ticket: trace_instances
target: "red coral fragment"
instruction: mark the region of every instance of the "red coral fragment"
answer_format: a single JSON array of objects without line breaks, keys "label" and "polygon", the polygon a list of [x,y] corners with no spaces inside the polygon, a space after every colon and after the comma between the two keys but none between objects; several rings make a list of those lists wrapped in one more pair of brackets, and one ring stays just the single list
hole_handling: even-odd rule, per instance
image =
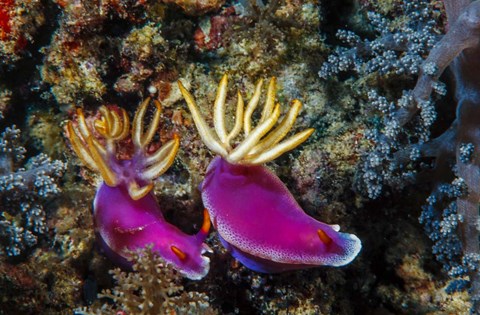
[{"label": "red coral fragment", "polygon": [[14,0],[0,0],[0,40],[5,40],[8,38],[9,32],[10,34],[12,30],[11,23],[11,12],[10,12],[14,5]]},{"label": "red coral fragment", "polygon": [[232,7],[225,8],[220,14],[208,17],[202,21],[197,29],[195,30],[194,37],[195,46],[198,51],[210,51],[215,50],[222,46],[223,42],[223,35],[235,18],[238,18],[235,11],[235,7],[231,6]]}]

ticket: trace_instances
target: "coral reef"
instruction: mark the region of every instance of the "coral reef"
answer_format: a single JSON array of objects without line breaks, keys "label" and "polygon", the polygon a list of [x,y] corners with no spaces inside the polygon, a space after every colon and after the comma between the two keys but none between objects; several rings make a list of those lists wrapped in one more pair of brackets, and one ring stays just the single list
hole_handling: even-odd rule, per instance
[{"label": "coral reef", "polygon": [[59,1],[63,13],[60,24],[52,38],[51,44],[42,51],[46,56],[41,68],[41,74],[44,81],[52,85],[51,90],[60,105],[82,104],[84,100],[104,100],[107,87],[112,87],[120,93],[134,93],[143,92],[147,81],[160,92],[160,100],[168,97],[169,83],[176,74],[176,68],[184,53],[186,45],[177,45],[165,39],[163,34],[166,30],[174,37],[181,33],[184,28],[188,30],[188,25],[175,26],[175,21],[166,26],[161,22],[165,19],[165,8],[161,5],[153,3],[128,1],[117,5],[116,1],[109,1],[98,3],[94,1],[69,2]]},{"label": "coral reef", "polygon": [[3,112],[7,110],[9,106],[9,104],[11,100],[11,91],[8,90],[4,88],[3,87],[0,91],[0,119],[4,118],[3,117]]},{"label": "coral reef", "polygon": [[45,16],[43,10],[43,3],[39,0],[27,0],[23,1],[9,0],[0,0],[0,56],[1,64],[6,65],[11,65],[20,59],[25,52],[26,47],[34,42],[36,33],[39,27],[45,23]]},{"label": "coral reef", "polygon": [[52,43],[49,47],[49,51],[45,51],[47,56],[41,72],[43,80],[51,85],[51,91],[59,104],[72,104],[87,97],[96,99],[100,99],[106,90],[105,84],[101,78],[105,73],[105,67],[103,58],[107,53],[98,49],[105,45],[105,39],[101,37],[93,38],[87,41],[80,43],[66,34],[61,28],[58,34],[54,35]]},{"label": "coral reef", "polygon": [[206,13],[218,10],[225,2],[225,0],[168,0],[161,0],[165,3],[170,4],[174,4],[182,8],[185,13],[191,15],[203,15]]},{"label": "coral reef", "polygon": [[[59,244],[63,234],[54,222],[60,222],[56,212],[58,199],[61,194],[61,179],[66,169],[66,163],[58,160],[52,160],[43,153],[33,156],[26,151],[20,130],[15,125],[4,129],[0,136],[0,204],[2,205],[0,217],[0,282],[2,302],[0,312],[5,314],[16,313],[30,314],[35,310],[41,313],[60,314],[66,309],[75,305],[80,297],[78,289],[82,282],[80,273],[67,261],[75,260],[74,256],[63,258],[51,248]],[[5,101],[5,121],[11,117],[10,103],[6,97],[1,101]],[[81,230],[80,221],[76,221],[75,224],[70,224],[71,229],[68,233]],[[74,249],[76,242],[64,242]],[[82,242],[88,242],[85,233],[82,237]],[[77,236],[70,235],[77,241]]]},{"label": "coral reef", "polygon": [[[478,114],[475,109],[478,38],[476,2],[443,0],[334,1],[302,0],[198,0],[121,0],[0,0],[0,111],[4,117],[0,124],[4,139],[17,139],[7,145],[12,151],[0,154],[9,165],[7,173],[18,172],[28,179],[26,187],[1,192],[0,314],[71,314],[75,308],[89,313],[139,313],[132,303],[144,304],[145,312],[154,312],[163,306],[176,313],[198,313],[202,305],[224,314],[469,314],[475,289],[476,264],[474,230],[478,160]],[[152,183],[151,193],[161,205],[165,220],[191,236],[201,228],[203,206],[199,187],[214,156],[202,143],[176,82],[180,79],[188,90],[195,91],[198,109],[208,125],[213,125],[212,105],[215,98],[218,78],[227,71],[230,83],[249,101],[259,78],[277,77],[279,104],[296,97],[303,105],[291,134],[310,128],[317,130],[302,146],[266,164],[282,181],[308,216],[329,224],[337,223],[362,240],[362,251],[352,263],[340,268],[321,267],[268,275],[249,270],[227,252],[213,231],[204,240],[212,250],[209,274],[199,281],[184,278],[169,266],[153,266],[162,262],[154,257],[135,273],[117,270],[111,275],[112,263],[102,253],[97,243],[91,202],[101,177],[87,169],[68,147],[63,135],[65,121],[75,119],[75,106],[85,113],[96,113],[102,105],[109,109],[122,108],[132,118],[137,104],[148,97],[162,104],[161,122],[151,143],[165,143],[176,133],[180,138],[180,149],[170,169]],[[64,160],[61,180],[53,173],[45,173],[43,185],[61,185],[61,191],[46,198],[39,197],[32,172],[37,169],[50,172],[55,160]],[[226,126],[233,126],[237,91],[226,91]],[[132,143],[126,140],[118,146],[120,158],[127,157]],[[21,201],[43,208],[31,207],[22,212]],[[8,256],[6,251],[15,252],[13,244],[21,251],[19,256]],[[46,229],[35,233],[33,220]],[[262,115],[252,114],[252,121],[255,126]],[[146,110],[145,118],[154,117],[154,111]],[[184,304],[181,297],[187,297],[194,304]],[[30,234],[37,244],[29,248]],[[97,294],[102,291],[109,296],[98,299]],[[171,289],[177,293],[161,294]]]},{"label": "coral reef", "polygon": [[[167,56],[167,52],[169,48],[167,42],[161,35],[161,25],[157,24],[149,23],[138,29],[133,29],[126,37],[121,45],[121,64],[126,73],[119,77],[115,84],[115,90],[124,93],[139,91],[144,84],[145,80],[152,76],[153,73],[158,73],[169,68],[165,63],[165,59],[174,59],[174,56]],[[154,69],[150,69],[150,65],[155,65]]]},{"label": "coral reef", "polygon": [[[235,8],[236,15],[232,15],[223,22],[225,30],[220,29],[221,34],[213,46],[218,47],[216,51],[219,56],[224,58],[224,62],[218,65],[219,74],[226,71],[238,73],[246,73],[249,80],[253,81],[260,76],[274,73],[278,66],[290,58],[299,57],[296,53],[299,46],[303,51],[304,57],[308,55],[307,50],[312,52],[312,59],[322,48],[322,44],[318,36],[313,36],[320,25],[320,17],[317,0],[307,1],[271,1],[267,3],[260,1],[240,1]],[[300,58],[296,61],[302,62]]]},{"label": "coral reef", "polygon": [[100,100],[106,91],[106,85],[102,78],[106,76],[108,58],[115,49],[113,45],[116,41],[111,40],[107,37],[99,35],[104,28],[109,13],[114,13],[125,19],[136,20],[139,9],[135,6],[121,5],[117,7],[108,2],[102,3],[83,1],[77,3],[73,1],[58,1],[63,13],[60,25],[52,37],[50,46],[44,48],[45,59],[41,71],[42,79],[51,85],[51,90],[57,101],[61,105],[76,103],[87,97]]},{"label": "coral reef", "polygon": [[[30,257],[29,261],[13,264],[6,262],[2,260],[0,270],[0,293],[2,297],[2,302],[0,307],[2,314],[31,314],[35,313],[50,314],[64,314],[70,309],[74,308],[81,296],[82,275],[78,269],[78,265],[68,263],[61,257],[51,252],[43,251],[38,251]],[[51,268],[54,264],[55,268]]]}]

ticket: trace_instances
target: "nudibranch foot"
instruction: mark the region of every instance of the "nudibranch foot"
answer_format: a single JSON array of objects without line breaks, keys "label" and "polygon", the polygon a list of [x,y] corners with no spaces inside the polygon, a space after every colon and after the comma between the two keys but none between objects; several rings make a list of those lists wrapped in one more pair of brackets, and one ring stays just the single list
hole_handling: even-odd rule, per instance
[{"label": "nudibranch foot", "polygon": [[[316,220],[305,213],[279,178],[261,164],[268,162],[303,143],[313,133],[313,129],[306,129],[284,140],[294,123],[302,105],[300,101],[294,99],[289,110],[277,125],[280,115],[280,107],[275,101],[276,79],[271,79],[268,88],[265,103],[257,126],[252,127],[252,117],[260,99],[263,80],[259,81],[250,100],[245,108],[241,93],[237,93],[238,97],[235,123],[231,131],[227,132],[225,117],[225,103],[227,95],[227,75],[220,82],[214,106],[214,131],[210,129],[201,115],[192,95],[179,83],[180,89],[186,101],[203,142],[214,152],[220,155],[210,163],[204,180],[200,188],[203,202],[208,211],[223,244],[237,259],[250,269],[261,272],[279,272],[322,265],[341,266],[349,263],[357,256],[361,249],[361,242],[354,234],[340,233],[338,225],[329,225]],[[243,128],[245,137],[243,141],[232,144]]]},{"label": "nudibranch foot", "polygon": [[283,263],[275,262],[269,259],[265,259],[252,255],[237,248],[226,241],[220,236],[218,236],[223,246],[230,252],[232,256],[246,267],[251,270],[261,273],[278,273],[290,271],[300,269],[305,269],[310,268],[317,267],[317,265],[296,264],[287,264]]},{"label": "nudibranch foot", "polygon": [[[210,248],[203,243],[208,233],[210,222],[206,211],[202,229],[195,235],[188,235],[166,221],[153,193],[153,180],[165,172],[172,164],[179,147],[179,138],[176,136],[154,152],[149,152],[148,147],[155,135],[160,121],[161,106],[157,100],[153,102],[156,108],[151,124],[145,128],[143,122],[150,100],[146,99],[139,107],[132,122],[131,142],[133,146],[133,152],[129,158],[119,159],[117,145],[129,136],[130,125],[128,115],[125,110],[102,106],[99,110],[101,117],[90,123],[85,118],[82,110],[78,108],[76,122],[69,121],[66,128],[72,147],[83,163],[92,170],[99,172],[103,179],[96,193],[93,208],[95,230],[100,243],[109,257],[123,266],[133,264],[127,261],[131,252],[149,245],[168,263],[172,264],[180,273],[191,279],[201,279],[209,272],[209,258],[203,255]],[[99,133],[100,138],[95,137]]]}]

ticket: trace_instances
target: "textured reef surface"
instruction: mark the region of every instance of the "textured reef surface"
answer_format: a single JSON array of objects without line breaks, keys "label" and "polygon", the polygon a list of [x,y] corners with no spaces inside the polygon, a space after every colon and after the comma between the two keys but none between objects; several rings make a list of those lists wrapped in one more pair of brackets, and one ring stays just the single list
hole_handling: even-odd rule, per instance
[{"label": "textured reef surface", "polygon": [[[0,0],[0,314],[476,314],[480,314],[480,79],[480,1],[461,0],[336,0]],[[300,221],[323,222],[311,238],[328,253],[341,234],[361,245],[338,268],[305,262],[301,249],[312,248],[303,234],[275,236],[275,226],[284,231],[299,231],[288,219],[250,208],[247,216],[213,218],[211,230],[202,200],[208,166],[219,152],[241,164],[235,168],[250,172],[242,162],[260,159],[262,149],[269,158],[262,170],[282,182],[302,210]],[[115,203],[128,198],[140,212],[146,197],[159,218],[174,229],[175,235],[200,236],[199,245],[206,265],[199,276],[189,276],[182,267],[191,257],[187,249],[172,245],[171,233],[159,228],[155,242],[149,243],[149,222],[129,225],[130,217],[115,213]],[[237,130],[238,94],[244,97],[247,112],[251,98],[265,104],[264,113],[249,112],[248,124],[273,128],[271,139],[256,128],[246,130],[244,143],[232,142],[224,129]],[[123,219],[121,228],[100,225],[93,203],[98,185],[106,192],[123,178],[135,179],[121,183],[120,198],[104,198],[109,217]],[[230,231],[261,236],[261,226],[238,226],[250,222],[262,223],[269,232],[265,256],[255,246],[239,247],[241,243],[217,227],[228,219]],[[228,193],[215,195],[225,212],[229,201],[253,200],[258,189],[236,189],[234,171]],[[109,235],[117,235],[136,248],[110,247],[122,256],[125,264],[117,265],[99,241],[112,245]],[[205,146],[202,125],[214,129],[226,149]],[[132,156],[142,155],[144,177],[132,177],[126,164]],[[286,150],[276,148],[280,138],[301,134],[307,129],[308,135]],[[257,93],[258,81],[276,77],[277,94]],[[191,112],[184,99],[187,89],[195,98],[197,114]],[[289,243],[289,251],[296,260],[280,255],[274,246]],[[217,84],[227,72],[229,85],[217,91]],[[174,160],[161,145],[170,149],[175,142]],[[133,120],[132,136],[123,133]],[[237,195],[242,191],[252,192],[250,196]],[[218,106],[219,94],[225,106]],[[99,235],[103,229],[113,233]]]}]

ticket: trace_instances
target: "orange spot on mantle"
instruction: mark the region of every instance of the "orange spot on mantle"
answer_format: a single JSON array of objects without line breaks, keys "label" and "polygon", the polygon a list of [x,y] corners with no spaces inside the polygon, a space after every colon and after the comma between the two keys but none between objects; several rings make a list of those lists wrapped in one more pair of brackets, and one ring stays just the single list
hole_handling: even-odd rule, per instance
[{"label": "orange spot on mantle", "polygon": [[329,245],[332,241],[332,240],[323,230],[319,229],[318,228],[317,233],[320,239],[324,244]]}]

